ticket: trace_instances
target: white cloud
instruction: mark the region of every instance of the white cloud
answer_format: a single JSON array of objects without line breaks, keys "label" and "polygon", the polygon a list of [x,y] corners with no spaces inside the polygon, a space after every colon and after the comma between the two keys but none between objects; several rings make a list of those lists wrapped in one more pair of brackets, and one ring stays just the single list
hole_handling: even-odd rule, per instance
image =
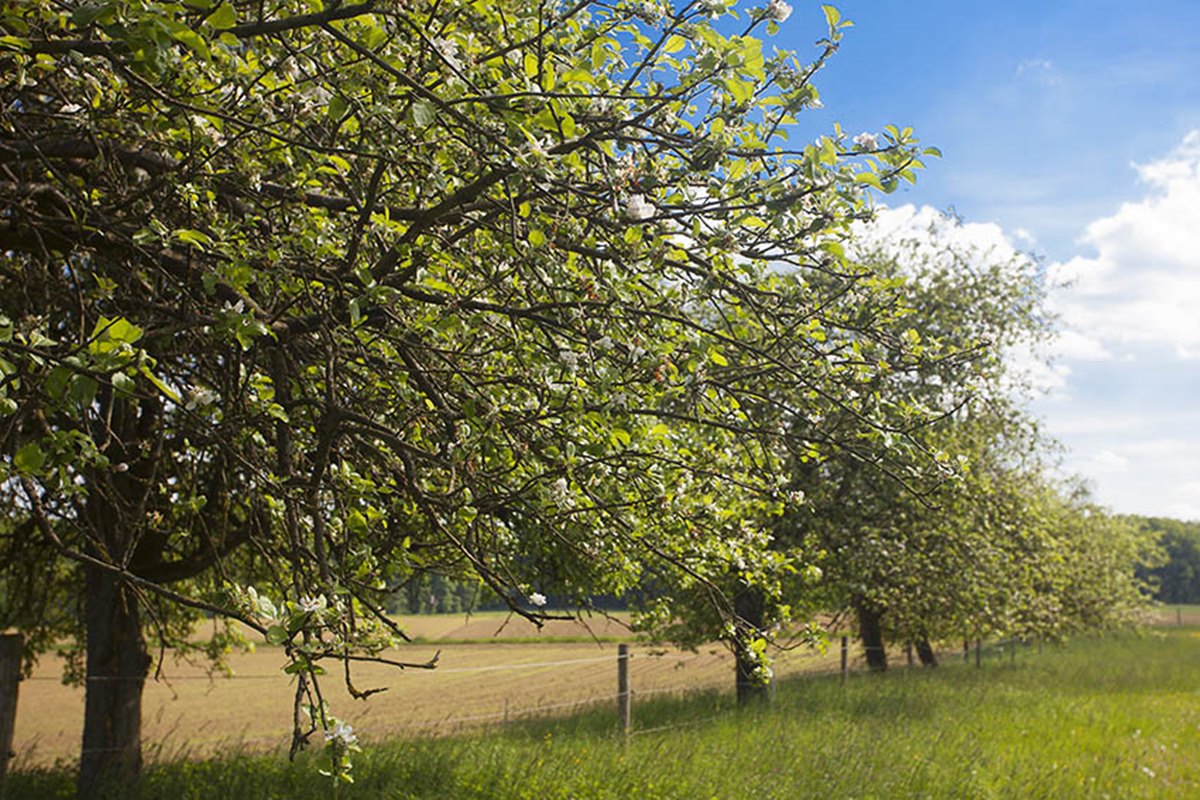
[{"label": "white cloud", "polygon": [[[877,209],[874,221],[856,227],[856,238],[866,252],[876,248],[900,255],[909,263],[919,263],[924,260],[966,259],[976,263],[1011,264],[1015,270],[1028,269],[1029,258],[1018,245],[1034,241],[1033,233],[1019,227],[1010,237],[999,224],[961,221],[929,206],[916,207],[910,203],[893,208],[885,207]],[[1064,393],[1071,369],[1058,358],[1067,354],[1099,360],[1111,357],[1102,345],[1074,337],[1048,348],[1023,345],[1009,348],[1006,358],[1014,384],[1026,385],[1040,392]]]},{"label": "white cloud", "polygon": [[1170,514],[1178,518],[1190,520],[1200,520],[1200,480],[1194,480],[1183,483],[1175,489],[1176,501],[1167,506]]},{"label": "white cloud", "polygon": [[1005,354],[1006,364],[1013,373],[1035,391],[1049,395],[1058,400],[1070,399],[1067,390],[1069,378],[1072,372],[1070,367],[1057,358],[1052,359],[1047,347],[1027,348],[1013,348]]},{"label": "white cloud", "polygon": [[[1099,501],[1123,512],[1200,518],[1200,411],[1193,399],[1200,394],[1200,374],[1194,364],[1200,357],[1200,131],[1195,131],[1165,157],[1134,166],[1143,191],[1119,207],[1098,213],[1080,235],[1078,255],[1045,266],[1050,310],[1059,316],[1059,334],[1040,352],[1011,352],[1009,365],[1047,393],[1033,405],[1044,418],[1044,428],[1067,447],[1063,467],[1093,479]],[[949,242],[958,253],[971,252],[996,260],[1016,256],[1060,220],[1050,209],[1022,230],[989,223],[955,223],[931,208],[908,205],[878,210],[876,221],[858,232],[864,239],[891,250],[904,241],[919,254],[935,252],[933,241]]]},{"label": "white cloud", "polygon": [[[1000,226],[994,223],[960,222],[929,206],[916,207],[910,203],[893,208],[883,207],[877,210],[875,220],[868,225],[860,226],[857,232],[866,241],[878,244],[905,241],[919,243],[921,254],[935,254],[941,251],[939,245],[947,245],[959,252],[974,252],[984,256],[1006,259],[1018,256],[1019,252],[1013,241]],[[1019,231],[1017,236],[1028,235],[1028,231]]]},{"label": "white cloud", "polygon": [[1087,472],[1123,472],[1128,470],[1130,463],[1128,459],[1110,450],[1102,450],[1094,455],[1083,464]]},{"label": "white cloud", "polygon": [[1019,81],[1030,81],[1045,87],[1058,87],[1061,83],[1061,78],[1058,71],[1050,60],[1042,58],[1028,58],[1017,64],[1015,71],[1015,78]]},{"label": "white cloud", "polygon": [[1169,157],[1136,167],[1141,180],[1150,188],[1146,198],[1123,204],[1116,213],[1089,223],[1080,242],[1094,249],[1094,253],[1050,265],[1048,273],[1055,282],[1067,284],[1067,288],[1054,292],[1053,303],[1075,341],[1072,350],[1080,350],[1109,354],[1138,345],[1158,347],[1180,359],[1200,358],[1200,248],[1197,244],[1197,226],[1200,222],[1200,131],[1192,131]]},{"label": "white cloud", "polygon": [[1112,352],[1098,339],[1088,337],[1076,330],[1066,329],[1057,336],[1052,348],[1054,358],[1088,361],[1100,361],[1109,360],[1114,357]]}]

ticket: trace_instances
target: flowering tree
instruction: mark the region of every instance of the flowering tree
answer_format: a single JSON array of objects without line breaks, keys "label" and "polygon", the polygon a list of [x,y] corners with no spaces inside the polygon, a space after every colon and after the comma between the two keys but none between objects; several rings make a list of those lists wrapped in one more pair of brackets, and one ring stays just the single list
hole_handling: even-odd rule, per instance
[{"label": "flowering tree", "polygon": [[[787,516],[787,537],[825,555],[818,603],[854,614],[869,666],[887,669],[885,638],[892,635],[914,642],[924,664],[937,664],[931,640],[961,635],[1056,636],[1073,629],[1103,627],[1125,618],[1141,599],[1134,570],[1146,554],[1141,543],[1083,500],[1074,499],[1050,477],[1052,444],[1038,433],[1036,422],[1021,407],[1023,377],[1010,366],[1013,348],[1033,346],[1053,328],[1042,304],[1044,290],[1038,265],[1030,258],[955,241],[958,222],[942,218],[926,234],[868,249],[859,256],[884,275],[894,276],[910,312],[895,319],[896,336],[909,342],[909,353],[889,356],[889,363],[909,365],[909,370],[881,369],[871,384],[872,400],[909,445],[907,457],[891,447],[888,471],[873,468],[859,453],[832,449],[824,459],[793,463],[794,487],[808,493],[809,503]],[[845,439],[862,424],[855,417],[838,411],[817,423],[801,423],[797,436],[823,428],[843,431],[836,438]],[[1107,593],[1111,601],[1105,608],[1084,599]]]},{"label": "flowering tree", "polygon": [[922,165],[907,130],[846,142],[840,133],[790,146],[785,131],[819,97],[811,79],[836,48],[843,22],[827,7],[828,32],[813,62],[766,50],[753,31],[772,32],[791,10],[779,0],[740,12],[741,34],[721,33],[731,2],[471,3],[130,2],[60,3],[37,0],[0,9],[0,397],[3,488],[15,510],[22,553],[48,554],[77,597],[88,694],[79,792],[139,769],[141,690],[151,662],[149,643],[176,644],[199,614],[237,621],[284,649],[297,680],[294,750],[324,730],[336,773],[343,774],[354,736],[328,713],[318,678],[333,661],[356,696],[351,667],[365,658],[415,668],[385,651],[404,636],[381,609],[390,578],[430,567],[482,580],[516,612],[540,619],[545,592],[578,599],[629,589],[651,568],[705,594],[725,618],[733,616],[718,584],[732,569],[763,576],[783,563],[758,521],[778,512],[782,421],[812,406],[860,413],[850,386],[865,376],[827,359],[821,344],[838,325],[859,323],[862,346],[890,334],[863,312],[875,302],[873,281],[846,264],[839,240],[862,211],[861,186],[889,188]]}]

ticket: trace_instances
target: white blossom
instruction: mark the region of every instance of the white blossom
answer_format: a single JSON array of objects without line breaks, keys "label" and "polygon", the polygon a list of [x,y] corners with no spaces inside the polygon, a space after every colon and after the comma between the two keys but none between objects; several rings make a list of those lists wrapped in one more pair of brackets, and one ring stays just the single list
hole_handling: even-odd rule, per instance
[{"label": "white blossom", "polygon": [[539,592],[533,592],[528,596],[528,600],[531,605],[538,607],[543,607],[547,604],[547,599],[545,595]]},{"label": "white blossom", "polygon": [[565,477],[560,477],[553,483],[553,490],[556,500],[560,501],[565,501],[569,495],[569,483]]},{"label": "white blossom", "polygon": [[525,146],[525,150],[530,154],[539,158],[547,158],[549,154],[545,142],[536,137],[530,136]]},{"label": "white blossom", "polygon": [[306,596],[299,597],[298,605],[302,612],[313,613],[322,610],[326,607],[327,602],[323,594],[316,597]]},{"label": "white blossom", "polygon": [[185,408],[189,411],[195,410],[196,408],[211,405],[218,398],[214,391],[207,389],[194,389],[189,395]]},{"label": "white blossom", "polygon": [[853,141],[855,145],[865,150],[875,150],[878,146],[878,141],[875,134],[868,132],[862,132],[854,137]]},{"label": "white blossom", "polygon": [[332,97],[331,91],[323,85],[316,85],[300,93],[312,101],[315,106],[327,106]]},{"label": "white blossom", "polygon": [[773,21],[781,23],[787,20],[790,16],[793,10],[792,6],[783,0],[769,0],[767,7],[767,14]]},{"label": "white blossom", "polygon": [[333,728],[325,730],[325,738],[327,743],[333,742],[345,746],[351,745],[357,743],[357,737],[353,732],[353,728],[349,725],[343,722],[338,722]]},{"label": "white blossom", "polygon": [[651,21],[657,21],[663,18],[664,14],[663,8],[657,0],[643,0],[640,6],[640,12],[642,17]]},{"label": "white blossom", "polygon": [[608,350],[613,348],[613,341],[610,337],[606,335],[595,341],[595,347],[602,350]]},{"label": "white blossom", "polygon": [[627,216],[633,220],[645,220],[655,215],[655,208],[646,199],[643,194],[632,194],[627,198],[625,211]]},{"label": "white blossom", "polygon": [[726,8],[726,4],[725,0],[701,0],[700,7],[714,18],[724,12]]},{"label": "white blossom", "polygon": [[461,70],[462,66],[462,62],[459,56],[459,49],[457,43],[450,39],[446,38],[434,38],[430,41],[443,60],[454,70]]}]

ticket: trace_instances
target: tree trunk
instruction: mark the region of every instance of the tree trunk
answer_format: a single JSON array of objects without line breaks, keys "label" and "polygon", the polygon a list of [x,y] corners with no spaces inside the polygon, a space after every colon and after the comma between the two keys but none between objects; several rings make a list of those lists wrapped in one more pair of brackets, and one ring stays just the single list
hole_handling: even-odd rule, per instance
[{"label": "tree trunk", "polygon": [[79,800],[87,800],[98,795],[107,786],[132,787],[141,769],[141,707],[143,687],[151,661],[141,629],[137,598],[112,572],[92,567],[86,567],[86,676],[84,732],[77,790]]},{"label": "tree trunk", "polygon": [[932,668],[938,666],[938,658],[936,653],[928,639],[923,636],[916,641],[916,648],[919,659],[923,666]]},{"label": "tree trunk", "polygon": [[881,625],[881,612],[860,605],[857,609],[860,636],[863,646],[868,666],[873,671],[883,672],[888,669],[887,657]]},{"label": "tree trunk", "polygon": [[[739,706],[759,701],[765,701],[769,695],[769,684],[759,679],[757,675],[758,662],[750,657],[743,647],[739,645],[735,650],[735,672],[737,701]],[[760,635],[764,627],[764,598],[761,590],[753,587],[741,587],[734,597],[734,612],[741,621],[739,629],[749,632],[755,638]]]}]

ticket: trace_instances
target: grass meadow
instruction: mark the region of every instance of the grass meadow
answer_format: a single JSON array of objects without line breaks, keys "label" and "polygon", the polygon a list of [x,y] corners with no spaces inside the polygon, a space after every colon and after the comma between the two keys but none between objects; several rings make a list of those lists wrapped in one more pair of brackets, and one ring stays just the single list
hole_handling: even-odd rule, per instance
[{"label": "grass meadow", "polygon": [[[910,798],[1188,798],[1200,796],[1200,628],[1186,626],[1101,638],[1079,638],[1064,647],[1019,648],[1015,654],[991,651],[980,668],[951,657],[938,670],[900,669],[883,676],[801,677],[780,681],[773,705],[745,710],[734,709],[728,692],[701,692],[684,697],[652,696],[635,701],[635,734],[627,739],[617,734],[612,709],[598,708],[554,720],[540,719],[439,738],[408,738],[368,745],[356,760],[354,785],[341,787],[339,798],[573,798]],[[158,763],[148,769],[140,797],[179,800],[221,798],[329,798],[335,796],[312,755],[290,763],[280,754],[231,753],[215,759]],[[71,775],[59,768],[27,768],[10,777],[9,799],[71,797]]]}]

